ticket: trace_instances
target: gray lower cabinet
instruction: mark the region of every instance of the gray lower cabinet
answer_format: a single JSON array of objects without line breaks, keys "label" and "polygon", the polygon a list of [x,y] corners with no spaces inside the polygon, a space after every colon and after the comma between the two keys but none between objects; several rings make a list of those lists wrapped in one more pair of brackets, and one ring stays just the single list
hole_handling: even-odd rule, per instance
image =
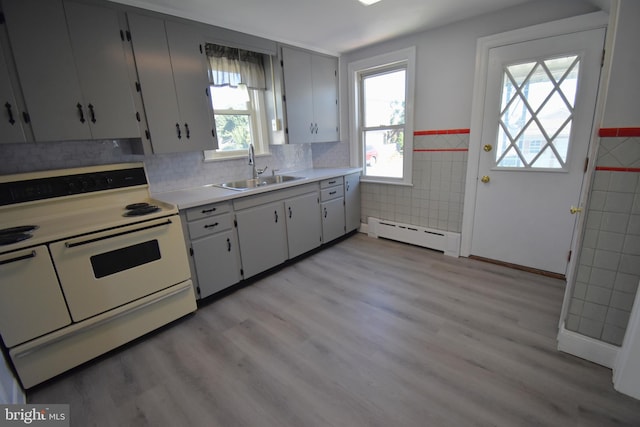
[{"label": "gray lower cabinet", "polygon": [[10,1],[4,0],[2,4],[11,46],[35,141],[49,141],[82,139],[127,138],[140,137],[133,97],[130,84],[125,42],[121,37],[122,31],[118,14],[115,10],[97,5],[58,0],[32,0]]},{"label": "gray lower cabinet", "polygon": [[322,238],[321,223],[319,215],[319,197],[317,191],[299,196],[289,199],[284,202],[286,218],[286,224],[289,260],[321,246]]},{"label": "gray lower cabinet", "polygon": [[233,221],[233,215],[231,203],[219,203],[221,204],[205,205],[187,210],[185,216],[187,220],[182,222],[186,225],[188,239],[187,246],[190,247],[192,275],[198,298],[204,298],[220,291],[237,283],[241,280],[241,270],[237,236]]},{"label": "gray lower cabinet", "polygon": [[345,204],[345,217],[346,233],[356,230],[360,227],[361,220],[360,216],[361,208],[360,181],[360,172],[344,176]]},{"label": "gray lower cabinet", "polygon": [[286,261],[288,254],[284,205],[282,201],[278,201],[236,211],[236,216],[243,273],[245,279],[276,266]]},{"label": "gray lower cabinet", "polygon": [[340,237],[345,234],[345,205],[343,177],[338,177],[324,180],[320,182],[321,188],[320,192],[322,229],[323,243],[327,243]]},{"label": "gray lower cabinet", "polygon": [[146,117],[149,128],[149,134],[154,153],[164,153],[208,150],[217,148],[213,122],[213,112],[209,96],[209,86],[204,49],[203,36],[188,25],[149,16],[127,13],[131,34],[135,61],[140,83]]}]

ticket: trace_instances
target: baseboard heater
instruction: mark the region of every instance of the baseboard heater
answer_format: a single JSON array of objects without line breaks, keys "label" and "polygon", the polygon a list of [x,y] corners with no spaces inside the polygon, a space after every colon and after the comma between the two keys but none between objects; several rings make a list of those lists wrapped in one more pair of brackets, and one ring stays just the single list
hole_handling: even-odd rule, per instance
[{"label": "baseboard heater", "polygon": [[367,234],[371,237],[379,237],[424,247],[444,252],[445,256],[460,257],[460,233],[437,230],[385,220],[369,217],[367,227]]}]

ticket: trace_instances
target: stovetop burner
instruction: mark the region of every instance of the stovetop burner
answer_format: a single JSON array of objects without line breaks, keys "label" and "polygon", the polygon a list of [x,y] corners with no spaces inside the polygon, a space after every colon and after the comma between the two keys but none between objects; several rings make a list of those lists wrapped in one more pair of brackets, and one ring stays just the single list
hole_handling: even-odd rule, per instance
[{"label": "stovetop burner", "polygon": [[159,206],[148,204],[150,203],[143,202],[139,203],[134,203],[126,206],[125,208],[127,211],[122,216],[128,217],[137,216],[141,216],[156,212],[160,210]]},{"label": "stovetop burner", "polygon": [[25,225],[23,226],[19,226],[0,229],[0,246],[8,245],[22,241],[33,237],[31,233],[39,227],[35,225]]}]

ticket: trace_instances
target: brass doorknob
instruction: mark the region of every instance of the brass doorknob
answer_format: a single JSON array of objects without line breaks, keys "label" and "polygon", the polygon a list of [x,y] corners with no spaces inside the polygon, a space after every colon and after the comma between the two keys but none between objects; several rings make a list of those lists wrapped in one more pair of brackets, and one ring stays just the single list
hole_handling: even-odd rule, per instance
[{"label": "brass doorknob", "polygon": [[575,214],[583,211],[583,209],[578,207],[571,206],[570,210],[571,214]]},{"label": "brass doorknob", "polygon": [[493,148],[492,145],[488,144],[485,144],[483,148],[485,152],[490,152],[492,149]]},{"label": "brass doorknob", "polygon": [[485,175],[481,177],[481,182],[485,183],[489,183],[490,181],[490,177]]}]

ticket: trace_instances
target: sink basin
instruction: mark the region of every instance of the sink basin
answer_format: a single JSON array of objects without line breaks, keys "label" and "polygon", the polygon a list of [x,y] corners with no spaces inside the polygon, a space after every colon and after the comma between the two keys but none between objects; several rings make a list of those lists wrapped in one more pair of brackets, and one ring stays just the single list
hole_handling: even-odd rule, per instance
[{"label": "sink basin", "polygon": [[233,190],[244,190],[276,184],[297,180],[305,178],[303,177],[292,176],[286,175],[277,175],[273,176],[260,177],[257,179],[251,179],[228,182],[217,185],[221,187]]}]

